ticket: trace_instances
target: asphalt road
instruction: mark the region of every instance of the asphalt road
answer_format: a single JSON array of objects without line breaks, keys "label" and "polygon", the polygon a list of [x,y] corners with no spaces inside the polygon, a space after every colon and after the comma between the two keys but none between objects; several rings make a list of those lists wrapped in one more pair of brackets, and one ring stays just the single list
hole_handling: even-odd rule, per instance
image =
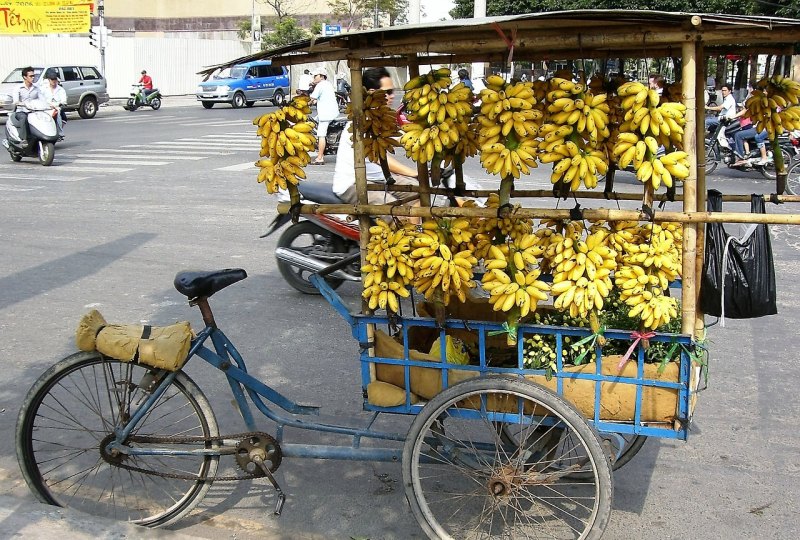
[{"label": "asphalt road", "polygon": [[[273,108],[265,106],[250,109],[174,107],[167,101],[162,110],[130,113],[114,107],[103,108],[94,120],[70,119],[65,143],[57,144],[55,165],[45,169],[30,159],[14,164],[0,152],[0,433],[0,494],[34,501],[17,468],[12,434],[19,406],[32,381],[56,360],[75,351],[73,332],[82,313],[97,307],[110,322],[168,323],[189,319],[195,328],[202,326],[199,315],[171,285],[175,272],[184,269],[246,268],[249,278],[219,293],[210,301],[218,322],[248,360],[249,369],[295,401],[321,406],[328,421],[363,422],[356,346],[344,321],[321,298],[301,295],[285,285],[274,263],[275,238],[259,239],[275,214],[275,202],[255,180],[258,143],[250,118]],[[708,329],[712,358],[708,390],[701,393],[689,441],[650,440],[632,462],[615,474],[614,512],[604,539],[701,537],[705,539],[796,538],[800,535],[800,410],[795,394],[799,382],[795,325],[800,318],[797,293],[799,228],[771,227],[778,286],[778,316],[746,321],[731,320]],[[272,515],[275,496],[267,481],[215,484],[198,511],[174,528],[200,538],[272,539],[333,538],[407,539],[423,537],[405,501],[399,464],[300,460],[286,460],[276,475],[289,497],[280,519]],[[197,362],[186,369],[213,402],[222,429],[234,433],[245,428],[232,407],[226,381]],[[731,193],[769,193],[771,185],[759,176],[725,172],[709,177],[709,186]],[[358,285],[345,284],[339,291],[347,303],[358,304]],[[333,159],[324,167],[308,168],[312,180],[330,179]],[[520,187],[547,187],[547,173],[539,170]],[[471,161],[467,173],[487,186],[496,185]],[[295,442],[342,442],[301,432]],[[403,430],[410,420],[390,417],[383,425]],[[640,190],[630,175],[620,175],[621,189]],[[791,207],[768,205],[768,212],[790,213]],[[0,528],[0,537],[13,537],[15,532]],[[546,199],[538,204],[552,208],[557,203]]]}]

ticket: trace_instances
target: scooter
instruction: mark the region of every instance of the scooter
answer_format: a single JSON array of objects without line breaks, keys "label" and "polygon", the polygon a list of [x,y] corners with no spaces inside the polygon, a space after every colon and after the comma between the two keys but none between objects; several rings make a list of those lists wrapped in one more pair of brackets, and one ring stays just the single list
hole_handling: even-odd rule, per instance
[{"label": "scooter", "polygon": [[134,111],[140,107],[149,106],[154,110],[158,110],[161,106],[161,101],[162,97],[158,89],[153,89],[150,93],[145,96],[143,84],[133,84],[130,96],[123,108],[129,111]]},{"label": "scooter", "polygon": [[[743,163],[735,165],[739,159],[733,149],[735,145],[734,135],[742,129],[738,120],[729,120],[723,119],[713,128],[708,131],[705,140],[706,174],[712,174],[719,164],[723,163],[729,168],[745,172],[757,171],[766,178],[772,180],[776,179],[776,171],[774,162],[772,158],[772,150],[770,141],[766,141],[768,160],[765,164],[760,164],[761,156],[760,151],[756,146],[754,138],[748,141],[750,148],[749,155],[743,156]],[[779,144],[787,169],[794,156],[798,153],[797,139],[787,133],[779,137]],[[720,133],[724,133],[724,137],[720,137]]]},{"label": "scooter", "polygon": [[[318,272],[359,252],[360,248],[360,230],[358,221],[350,221],[344,215],[308,214],[303,216],[301,221],[293,224],[282,233],[277,242],[276,254],[278,270],[290,286],[303,293],[315,295],[320,294],[318,290],[309,280],[311,274]],[[331,183],[325,183],[304,181],[297,184],[303,203],[335,204],[347,204],[333,192]],[[360,263],[357,261],[329,274],[326,280],[333,289],[337,288],[345,281],[361,281]],[[265,238],[280,229],[291,220],[290,214],[279,214],[272,222],[268,231],[260,237]],[[442,172],[443,187],[455,188],[455,176],[452,169],[447,169]],[[481,189],[477,182],[465,177],[466,188],[470,190]],[[448,198],[441,198],[442,204],[450,204]],[[286,196],[280,200],[289,200]]]},{"label": "scooter", "polygon": [[8,151],[13,162],[20,162],[23,157],[37,157],[42,166],[50,166],[54,158],[54,145],[58,139],[56,123],[53,114],[54,110],[45,103],[39,100],[31,100],[24,103],[22,107],[23,111],[10,114],[6,122],[5,137],[1,143]]},{"label": "scooter", "polygon": [[[334,155],[337,153],[341,136],[349,120],[345,117],[340,117],[329,122],[327,132],[325,137],[326,141],[326,146],[324,151],[324,155]],[[310,119],[314,125],[313,132],[315,139],[317,136],[317,131],[318,121],[314,118]]]}]

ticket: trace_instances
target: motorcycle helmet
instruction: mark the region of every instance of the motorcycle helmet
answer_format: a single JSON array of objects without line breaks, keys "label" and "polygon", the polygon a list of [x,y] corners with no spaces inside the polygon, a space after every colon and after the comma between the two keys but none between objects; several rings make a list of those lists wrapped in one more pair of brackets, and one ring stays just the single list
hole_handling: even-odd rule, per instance
[{"label": "motorcycle helmet", "polygon": [[43,78],[53,80],[58,80],[59,77],[57,71],[53,69],[48,69],[45,74]]},{"label": "motorcycle helmet", "polygon": [[458,74],[459,79],[465,79],[469,78],[469,74],[467,70],[463,68],[461,69],[459,69]]}]

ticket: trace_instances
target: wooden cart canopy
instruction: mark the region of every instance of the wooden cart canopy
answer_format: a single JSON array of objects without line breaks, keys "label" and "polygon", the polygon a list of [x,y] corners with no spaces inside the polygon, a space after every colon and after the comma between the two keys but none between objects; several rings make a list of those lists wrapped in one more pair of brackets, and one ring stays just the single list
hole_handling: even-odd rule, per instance
[{"label": "wooden cart canopy", "polygon": [[209,75],[218,69],[253,60],[271,58],[275,64],[284,65],[339,60],[360,59],[363,66],[407,65],[409,55],[417,55],[421,63],[451,63],[473,61],[495,61],[582,58],[630,58],[679,56],[681,43],[695,40],[705,46],[707,54],[752,52],[791,54],[797,52],[800,20],[774,17],[625,10],[574,10],[471,19],[463,19],[381,28],[301,41],[284,47],[257,53],[204,69],[199,74]]}]

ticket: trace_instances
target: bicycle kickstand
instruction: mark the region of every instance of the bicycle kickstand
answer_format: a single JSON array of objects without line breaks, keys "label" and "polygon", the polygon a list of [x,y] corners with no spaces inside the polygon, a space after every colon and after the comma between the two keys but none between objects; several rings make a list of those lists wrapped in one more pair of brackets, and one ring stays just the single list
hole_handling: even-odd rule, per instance
[{"label": "bicycle kickstand", "polygon": [[275,490],[277,494],[277,501],[276,508],[274,512],[274,515],[280,516],[286,497],[274,476],[267,465],[265,464],[263,459],[259,456],[253,456],[252,460],[258,465],[265,474]]}]

